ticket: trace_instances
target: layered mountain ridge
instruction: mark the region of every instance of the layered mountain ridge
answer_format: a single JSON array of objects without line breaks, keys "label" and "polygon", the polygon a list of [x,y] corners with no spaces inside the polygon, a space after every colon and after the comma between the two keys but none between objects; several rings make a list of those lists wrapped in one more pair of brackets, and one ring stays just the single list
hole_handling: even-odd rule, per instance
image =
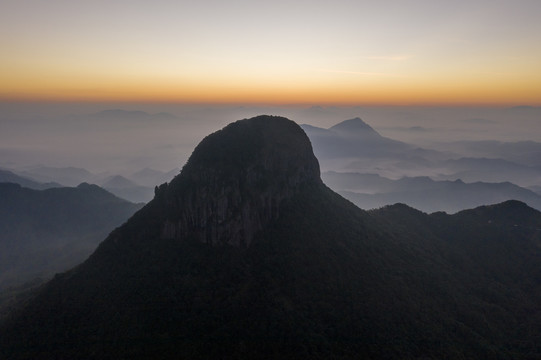
[{"label": "layered mountain ridge", "polygon": [[541,264],[541,214],[521,203],[510,202],[451,215],[437,213],[429,215],[401,204],[365,212],[326,187],[319,178],[319,167],[305,134],[294,122],[283,118],[262,116],[234,123],[202,140],[177,178],[156,188],[154,199],[108,236],[86,262],[51,281],[21,309],[0,325],[0,357],[15,359],[93,359],[97,358],[164,359],[254,358],[369,359],[526,359],[539,357],[538,336]]},{"label": "layered mountain ridge", "polygon": [[346,120],[327,129],[320,128],[309,125],[302,125],[313,144],[318,159],[322,160],[337,159],[341,157],[346,157],[350,158],[355,156],[381,158],[386,156],[400,154],[405,151],[411,151],[415,148],[405,143],[382,136],[369,125],[360,118],[356,118]]},{"label": "layered mountain ridge", "polygon": [[126,220],[134,213],[141,208],[141,204],[134,204],[118,198],[97,186],[84,183],[74,188],[54,188],[43,190],[29,189],[13,183],[0,183],[0,291],[10,286],[19,285],[36,277],[49,278],[57,272],[66,270],[86,259],[109,232]]}]

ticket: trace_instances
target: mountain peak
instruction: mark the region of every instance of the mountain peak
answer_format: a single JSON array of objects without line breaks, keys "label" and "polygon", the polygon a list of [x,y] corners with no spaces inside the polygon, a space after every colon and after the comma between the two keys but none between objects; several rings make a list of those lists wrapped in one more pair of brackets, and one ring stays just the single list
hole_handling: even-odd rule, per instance
[{"label": "mountain peak", "polygon": [[257,232],[261,230],[271,221],[278,217],[281,203],[296,194],[302,187],[312,184],[321,184],[319,165],[313,153],[310,141],[301,128],[294,122],[285,118],[272,116],[260,116],[250,119],[239,120],[208,136],[197,146],[182,171],[168,186],[158,189],[156,196],[166,209],[167,219],[162,229],[162,238],[195,238],[210,245],[224,244],[247,247]]},{"label": "mountain peak", "polygon": [[374,129],[360,118],[358,117],[352,119],[346,120],[335,125],[328,129],[330,130],[345,134],[348,134],[356,136],[362,135],[381,136]]},{"label": "mountain peak", "polygon": [[476,208],[460,211],[455,215],[459,218],[468,219],[468,221],[473,220],[488,223],[497,224],[511,228],[519,224],[523,227],[528,227],[535,229],[540,227],[539,217],[540,213],[523,202],[516,200],[509,200],[504,202],[492,205],[480,206]]},{"label": "mountain peak", "polygon": [[119,175],[115,175],[109,177],[101,184],[103,188],[121,188],[132,187],[137,186],[137,184],[123,176]]}]

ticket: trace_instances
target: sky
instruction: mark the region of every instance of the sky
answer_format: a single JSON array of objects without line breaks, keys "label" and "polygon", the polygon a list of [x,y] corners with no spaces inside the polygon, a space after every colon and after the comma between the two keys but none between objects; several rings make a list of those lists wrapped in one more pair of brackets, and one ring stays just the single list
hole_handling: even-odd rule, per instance
[{"label": "sky", "polygon": [[357,0],[309,1],[276,0],[263,2],[242,0],[218,1],[62,0],[1,0],[0,5],[0,101],[85,102],[119,102],[245,104],[398,105],[487,105],[492,106],[541,105],[541,0],[489,0],[445,1],[436,0],[364,1]]}]

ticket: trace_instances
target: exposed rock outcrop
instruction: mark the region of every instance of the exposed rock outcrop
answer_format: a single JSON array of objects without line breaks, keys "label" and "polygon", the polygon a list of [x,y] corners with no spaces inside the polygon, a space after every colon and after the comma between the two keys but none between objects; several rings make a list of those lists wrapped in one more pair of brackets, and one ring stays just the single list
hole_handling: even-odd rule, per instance
[{"label": "exposed rock outcrop", "polygon": [[161,230],[161,237],[174,239],[193,238],[212,245],[248,246],[256,233],[279,216],[281,203],[296,194],[300,188],[308,184],[321,182],[318,162],[313,153],[310,141],[301,128],[292,121],[285,118],[269,116],[260,116],[255,118],[242,120],[233,123],[221,130],[206,137],[196,148],[181,173],[169,185],[158,190],[156,195],[165,204],[167,219]]}]

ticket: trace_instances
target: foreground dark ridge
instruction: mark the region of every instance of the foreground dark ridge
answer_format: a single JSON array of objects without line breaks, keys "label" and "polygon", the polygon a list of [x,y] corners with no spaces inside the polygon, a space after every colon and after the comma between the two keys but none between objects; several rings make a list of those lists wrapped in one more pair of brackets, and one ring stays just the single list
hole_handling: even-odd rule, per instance
[{"label": "foreground dark ridge", "polygon": [[155,198],[121,227],[114,231],[86,262],[69,272],[55,277],[33,300],[0,327],[0,357],[12,359],[114,359],[305,358],[395,359],[539,359],[541,280],[540,242],[541,214],[521,203],[513,201],[449,215],[439,213],[428,215],[401,204],[366,213],[330,190],[319,180],[319,168],[304,133],[288,119],[264,116],[237,122],[210,136],[197,147],[185,168],[172,182],[157,189]]}]

